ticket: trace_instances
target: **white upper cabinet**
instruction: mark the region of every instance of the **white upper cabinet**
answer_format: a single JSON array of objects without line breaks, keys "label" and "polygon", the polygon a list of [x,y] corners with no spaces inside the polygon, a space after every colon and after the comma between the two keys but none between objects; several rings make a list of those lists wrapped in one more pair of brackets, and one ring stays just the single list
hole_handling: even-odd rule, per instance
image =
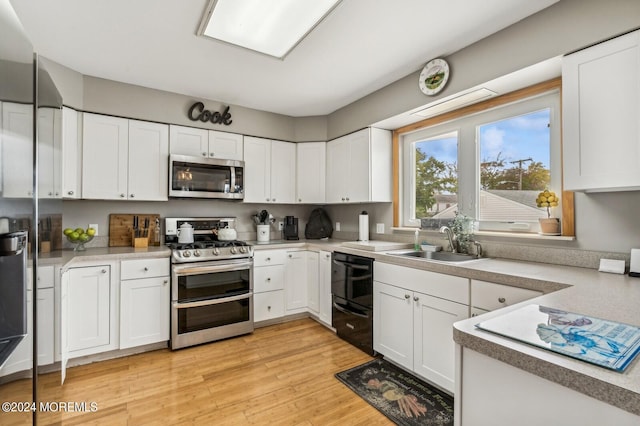
[{"label": "white upper cabinet", "polygon": [[38,108],[38,127],[38,184],[39,198],[61,198],[61,160],[60,156],[61,146],[60,110],[52,108]]},{"label": "white upper cabinet", "polygon": [[326,172],[326,201],[330,203],[361,202],[392,202],[392,148],[391,133],[385,130],[373,128],[368,128],[357,132],[338,138],[327,143],[326,159],[327,163]]},{"label": "white upper cabinet", "polygon": [[30,198],[33,194],[33,174],[24,172],[32,170],[33,164],[33,106],[28,104],[20,104],[4,102],[2,106],[2,193],[4,198]]},{"label": "white upper cabinet", "polygon": [[580,191],[610,191],[640,189],[640,31],[635,31],[564,57],[562,66],[563,96],[563,159],[564,189]]},{"label": "white upper cabinet", "polygon": [[114,117],[85,113],[83,117],[83,158],[82,189],[83,199],[121,199],[160,201],[167,200],[168,162],[168,125],[151,123]]},{"label": "white upper cabinet", "polygon": [[236,160],[243,160],[243,135],[217,131],[173,125],[170,125],[170,153],[174,154],[212,158]]},{"label": "white upper cabinet", "polygon": [[247,136],[244,140],[245,176],[245,202],[267,203],[294,203],[295,197],[295,189],[296,145],[292,143],[251,137]]},{"label": "white upper cabinet", "polygon": [[82,162],[81,139],[79,136],[80,129],[79,124],[79,115],[77,111],[63,106],[62,111],[62,153],[61,157],[62,171],[62,197],[67,198],[76,199],[81,197],[81,180]]},{"label": "white upper cabinet", "polygon": [[168,200],[168,132],[167,125],[134,120],[129,120],[128,169],[128,199],[155,201],[163,201]]},{"label": "white upper cabinet", "polygon": [[326,142],[312,142],[310,143],[300,143],[296,144],[297,152],[297,159],[296,163],[297,171],[297,184],[296,201],[299,203],[325,203],[326,158]]}]

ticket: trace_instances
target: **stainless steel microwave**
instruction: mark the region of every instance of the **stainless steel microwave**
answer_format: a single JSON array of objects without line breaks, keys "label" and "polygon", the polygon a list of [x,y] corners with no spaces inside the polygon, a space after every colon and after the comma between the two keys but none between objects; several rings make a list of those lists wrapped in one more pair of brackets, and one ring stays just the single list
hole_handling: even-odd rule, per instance
[{"label": "stainless steel microwave", "polygon": [[185,198],[211,198],[234,199],[240,200],[244,198],[244,161],[216,159],[179,155],[169,155],[169,196]]}]

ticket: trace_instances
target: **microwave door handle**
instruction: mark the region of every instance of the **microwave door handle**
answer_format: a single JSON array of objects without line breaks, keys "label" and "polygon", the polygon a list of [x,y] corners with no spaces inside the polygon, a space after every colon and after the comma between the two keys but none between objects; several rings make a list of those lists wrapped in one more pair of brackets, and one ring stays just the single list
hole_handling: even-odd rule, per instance
[{"label": "microwave door handle", "polygon": [[233,167],[230,167],[230,171],[231,175],[230,176],[230,185],[229,192],[231,192],[231,193],[235,192],[236,183],[235,182],[235,167],[231,166]]},{"label": "microwave door handle", "polygon": [[351,315],[352,315],[364,318],[368,318],[366,315],[355,312],[345,308],[335,302],[333,302],[333,307],[339,311],[346,314]]}]

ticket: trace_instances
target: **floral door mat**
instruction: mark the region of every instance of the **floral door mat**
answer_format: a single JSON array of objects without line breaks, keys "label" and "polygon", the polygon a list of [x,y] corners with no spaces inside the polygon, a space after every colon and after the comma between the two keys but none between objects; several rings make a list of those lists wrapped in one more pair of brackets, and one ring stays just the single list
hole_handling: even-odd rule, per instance
[{"label": "floral door mat", "polygon": [[398,425],[408,426],[419,425],[453,425],[454,416],[453,407],[453,398],[396,366],[382,359],[375,359],[364,364],[336,374],[336,378]]}]

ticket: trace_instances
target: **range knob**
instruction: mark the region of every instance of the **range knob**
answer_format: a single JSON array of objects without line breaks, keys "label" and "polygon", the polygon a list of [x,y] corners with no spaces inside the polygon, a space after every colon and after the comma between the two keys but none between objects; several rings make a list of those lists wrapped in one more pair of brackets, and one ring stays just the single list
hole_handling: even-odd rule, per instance
[{"label": "range knob", "polygon": [[246,253],[247,251],[245,247],[243,246],[239,247],[240,254],[241,253]]},{"label": "range knob", "polygon": [[196,249],[193,254],[194,254],[195,257],[200,257],[201,254],[199,250]]},{"label": "range knob", "polygon": [[184,250],[183,253],[183,257],[187,258],[191,257],[191,252],[188,250]]},{"label": "range knob", "polygon": [[236,254],[237,252],[237,248],[235,247],[231,247],[230,249],[230,253],[232,254]]},{"label": "range knob", "polygon": [[220,252],[219,248],[215,248],[212,250],[212,254],[216,256],[217,256],[221,253]]}]

